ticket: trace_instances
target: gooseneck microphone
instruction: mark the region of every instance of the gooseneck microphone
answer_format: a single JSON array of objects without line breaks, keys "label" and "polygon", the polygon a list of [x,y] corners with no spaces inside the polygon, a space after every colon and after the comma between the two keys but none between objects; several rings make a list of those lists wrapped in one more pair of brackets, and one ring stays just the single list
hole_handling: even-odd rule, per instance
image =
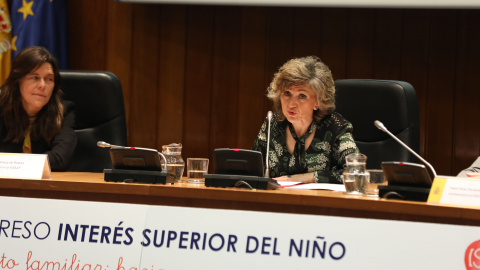
[{"label": "gooseneck microphone", "polygon": [[374,123],[377,128],[391,136],[393,138],[405,148],[414,155],[420,160],[430,169],[433,174],[434,179],[437,175],[432,165],[424,159],[409,147],[394,135],[385,127],[383,123],[377,120],[375,120]]},{"label": "gooseneck microphone", "polygon": [[154,151],[158,153],[159,157],[163,159],[164,162],[163,167],[164,170],[167,171],[167,162],[166,158],[163,153],[158,152],[156,149],[143,148],[135,147],[129,147],[114,145],[107,143],[103,141],[98,141],[97,144],[98,147],[105,148],[122,147],[127,149],[134,150],[138,149],[139,150],[143,150]]},{"label": "gooseneck microphone", "polygon": [[270,128],[271,120],[273,116],[273,115],[272,111],[268,111],[267,115],[268,121],[267,138],[266,156],[266,163],[265,161],[266,166],[265,173],[265,177],[269,177],[269,152],[270,134]]},{"label": "gooseneck microphone", "polygon": [[98,141],[97,144],[98,147],[105,148],[120,147],[116,145],[112,145],[103,141]]}]

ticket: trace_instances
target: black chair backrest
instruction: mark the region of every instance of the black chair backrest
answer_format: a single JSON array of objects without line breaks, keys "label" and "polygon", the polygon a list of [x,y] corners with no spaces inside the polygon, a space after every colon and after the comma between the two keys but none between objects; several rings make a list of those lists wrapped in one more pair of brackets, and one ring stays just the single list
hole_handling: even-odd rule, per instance
[{"label": "black chair backrest", "polygon": [[76,120],[74,128],[77,138],[77,144],[71,164],[68,171],[103,172],[104,168],[112,168],[111,160],[108,148],[101,148],[97,146],[97,141],[104,141],[113,145],[125,146],[127,142],[126,122],[123,95],[121,84],[117,76],[110,72],[102,71],[71,71],[63,70],[60,72],[62,80],[61,87],[64,93],[64,99],[69,100],[74,102],[76,106]]},{"label": "black chair backrest", "polygon": [[367,156],[367,169],[381,169],[381,161],[401,161],[419,163],[418,159],[406,149],[386,133],[380,130],[374,125],[374,121],[378,120],[384,124],[387,129],[418,154],[419,150],[419,113],[417,97],[413,86],[406,82],[389,80],[357,79],[343,79],[335,81],[336,91],[336,111],[343,115],[353,126],[353,136],[361,152]]}]

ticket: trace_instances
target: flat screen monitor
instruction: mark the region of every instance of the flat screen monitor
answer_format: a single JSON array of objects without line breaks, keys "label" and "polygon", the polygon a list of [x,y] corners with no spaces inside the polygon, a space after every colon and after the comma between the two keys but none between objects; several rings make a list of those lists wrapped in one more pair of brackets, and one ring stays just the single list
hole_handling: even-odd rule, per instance
[{"label": "flat screen monitor", "polygon": [[390,186],[403,186],[420,187],[424,187],[428,188],[431,187],[433,181],[425,166],[421,164],[412,163],[404,162],[395,162],[382,162],[382,167],[385,176]]},{"label": "flat screen monitor", "polygon": [[158,171],[162,171],[162,166],[160,156],[157,150],[153,149],[144,148],[128,147],[124,147],[121,146],[117,147],[112,147],[110,150],[110,155],[112,163],[114,169],[135,170]]},{"label": "flat screen monitor", "polygon": [[237,149],[225,148],[219,148],[214,150],[213,155],[215,174],[243,175],[256,176],[263,177],[264,173],[263,156],[261,152],[252,150]]}]

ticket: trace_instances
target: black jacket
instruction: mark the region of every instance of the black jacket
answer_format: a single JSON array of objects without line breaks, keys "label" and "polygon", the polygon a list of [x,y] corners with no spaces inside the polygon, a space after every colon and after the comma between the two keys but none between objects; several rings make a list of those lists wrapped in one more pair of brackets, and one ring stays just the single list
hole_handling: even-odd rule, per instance
[{"label": "black jacket", "polygon": [[[76,146],[77,139],[73,129],[75,119],[74,106],[73,102],[65,101],[63,103],[65,112],[64,113],[64,120],[61,128],[58,134],[53,139],[50,143],[42,139],[32,141],[32,154],[48,154],[48,158],[52,171],[64,171],[68,169],[73,154]],[[1,106],[0,109],[0,152],[17,153],[23,153],[23,141],[20,143],[4,142],[4,138],[6,137],[6,128],[5,126]]]}]

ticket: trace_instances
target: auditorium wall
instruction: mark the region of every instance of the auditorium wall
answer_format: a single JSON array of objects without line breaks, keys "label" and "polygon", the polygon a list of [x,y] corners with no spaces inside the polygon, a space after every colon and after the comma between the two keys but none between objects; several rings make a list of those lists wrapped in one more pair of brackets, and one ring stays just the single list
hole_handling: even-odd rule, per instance
[{"label": "auditorium wall", "polygon": [[480,154],[480,105],[479,76],[480,64],[480,10],[327,8],[134,4],[118,3],[111,0],[68,0],[68,16],[70,68],[85,70],[107,70],[116,74],[122,82],[126,107],[129,146],[159,148],[166,143],[179,142],[184,146],[183,157],[211,157],[212,149],[224,147],[250,148],[271,104],[265,97],[265,91],[275,71],[289,58],[316,54],[329,65],[336,79],[347,78],[369,78],[403,80],[412,84],[417,92],[420,111],[421,155],[432,163],[438,174],[456,175],[461,169],[469,166]]}]

